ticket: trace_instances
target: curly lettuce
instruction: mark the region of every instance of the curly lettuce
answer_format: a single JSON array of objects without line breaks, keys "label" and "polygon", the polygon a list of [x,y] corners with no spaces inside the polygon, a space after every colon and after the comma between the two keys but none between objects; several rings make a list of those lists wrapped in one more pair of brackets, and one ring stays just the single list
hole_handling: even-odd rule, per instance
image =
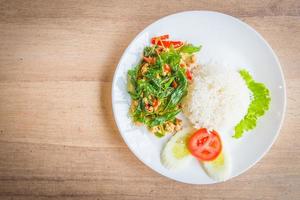
[{"label": "curly lettuce", "polygon": [[252,93],[252,99],[248,109],[247,113],[244,117],[235,127],[235,132],[233,136],[234,138],[238,138],[242,137],[244,132],[247,131],[254,129],[256,126],[258,118],[264,115],[267,110],[269,109],[271,99],[270,97],[270,93],[268,89],[264,84],[257,82],[255,82],[250,74],[247,70],[244,69],[239,71],[239,72],[241,76],[245,81],[247,86]]}]

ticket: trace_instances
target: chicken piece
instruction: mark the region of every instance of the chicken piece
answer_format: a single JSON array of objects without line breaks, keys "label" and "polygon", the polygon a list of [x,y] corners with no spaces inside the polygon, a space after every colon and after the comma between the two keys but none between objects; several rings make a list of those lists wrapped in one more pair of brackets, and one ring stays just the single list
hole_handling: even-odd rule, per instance
[{"label": "chicken piece", "polygon": [[138,101],[137,100],[133,100],[132,103],[135,107],[136,106],[138,105]]},{"label": "chicken piece", "polygon": [[197,57],[195,56],[197,55],[182,54],[182,59],[180,63],[181,68],[182,67],[187,67],[185,66],[190,67],[191,65],[191,67],[196,64]]},{"label": "chicken piece", "polygon": [[165,130],[168,132],[174,132],[175,128],[175,125],[171,122],[167,122],[165,125]]},{"label": "chicken piece", "polygon": [[182,120],[176,118],[175,125],[175,131],[180,131],[182,128]]},{"label": "chicken piece", "polygon": [[130,111],[132,114],[135,110],[138,104],[138,101],[137,100],[133,100],[130,107]]},{"label": "chicken piece", "polygon": [[147,98],[145,97],[144,96],[143,101],[145,104],[146,105],[149,103]]},{"label": "chicken piece", "polygon": [[141,67],[141,74],[144,75],[145,75],[145,74],[148,70],[149,65],[150,64],[146,63]]},{"label": "chicken piece", "polygon": [[157,54],[158,55],[163,52],[164,48],[160,46],[158,46],[155,50]]},{"label": "chicken piece", "polygon": [[146,108],[148,112],[153,112],[154,110],[153,106],[149,106]]},{"label": "chicken piece", "polygon": [[191,65],[192,64],[196,63],[196,58],[197,60],[196,55],[192,55],[191,58],[190,63],[191,61]]},{"label": "chicken piece", "polygon": [[137,126],[140,126],[144,124],[138,121],[136,121],[133,123]]},{"label": "chicken piece", "polygon": [[150,132],[155,133],[159,132],[160,131],[160,127],[159,126],[155,126],[151,128],[150,127]]}]

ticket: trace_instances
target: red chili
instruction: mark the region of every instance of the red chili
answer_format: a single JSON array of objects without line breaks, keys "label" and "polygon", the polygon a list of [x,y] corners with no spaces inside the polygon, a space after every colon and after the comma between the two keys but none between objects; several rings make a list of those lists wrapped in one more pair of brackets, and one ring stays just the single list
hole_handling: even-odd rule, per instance
[{"label": "red chili", "polygon": [[186,76],[188,80],[192,80],[192,74],[190,70],[187,70],[186,72]]},{"label": "red chili", "polygon": [[152,103],[153,107],[157,107],[158,105],[158,100],[156,99],[154,99]]},{"label": "red chili", "polygon": [[180,63],[180,67],[184,68],[186,65],[184,63]]},{"label": "red chili", "polygon": [[156,60],[156,58],[150,57],[145,57],[144,55],[143,59],[144,61],[150,64],[155,64]]},{"label": "red chili", "polygon": [[171,69],[169,65],[167,64],[165,64],[164,67],[164,71],[168,73],[169,72],[171,72]]},{"label": "red chili", "polygon": [[178,82],[174,81],[172,82],[172,86],[175,90],[176,89],[178,84],[176,83]]}]

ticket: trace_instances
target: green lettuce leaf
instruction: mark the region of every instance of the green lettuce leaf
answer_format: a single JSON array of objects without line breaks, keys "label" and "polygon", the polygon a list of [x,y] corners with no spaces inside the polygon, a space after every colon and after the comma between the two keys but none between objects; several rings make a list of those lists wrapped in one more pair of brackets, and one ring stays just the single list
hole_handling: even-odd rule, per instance
[{"label": "green lettuce leaf", "polygon": [[243,69],[239,71],[239,72],[241,76],[245,81],[247,85],[247,86],[252,93],[252,97],[253,97],[250,104],[246,115],[235,127],[235,131],[234,138],[238,138],[242,137],[243,133],[250,130],[254,129],[256,126],[258,118],[264,115],[265,113],[269,108],[270,102],[271,100],[269,91],[264,84],[260,83],[254,81],[252,77],[248,71]]},{"label": "green lettuce leaf", "polygon": [[195,53],[199,51],[200,51],[202,46],[200,46],[198,47],[191,44],[187,44],[180,48],[180,52],[184,53],[188,53],[190,54]]}]

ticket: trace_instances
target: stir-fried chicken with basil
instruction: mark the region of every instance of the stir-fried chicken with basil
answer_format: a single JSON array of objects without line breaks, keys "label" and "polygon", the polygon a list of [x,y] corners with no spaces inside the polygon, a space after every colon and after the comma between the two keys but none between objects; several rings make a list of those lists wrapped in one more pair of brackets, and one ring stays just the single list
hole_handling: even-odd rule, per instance
[{"label": "stir-fried chicken with basil", "polygon": [[198,47],[178,41],[168,41],[169,35],[162,35],[164,36],[156,37],[151,39],[151,46],[144,47],[143,58],[135,68],[128,71],[128,91],[132,99],[130,110],[130,114],[133,120],[137,124],[145,124],[148,129],[157,136],[160,137],[168,133],[178,132],[182,127],[182,123],[180,119],[176,118],[177,114],[181,111],[181,103],[183,99],[187,94],[189,82],[192,81],[191,67],[195,66],[196,58],[195,53],[200,51],[200,47]]}]

